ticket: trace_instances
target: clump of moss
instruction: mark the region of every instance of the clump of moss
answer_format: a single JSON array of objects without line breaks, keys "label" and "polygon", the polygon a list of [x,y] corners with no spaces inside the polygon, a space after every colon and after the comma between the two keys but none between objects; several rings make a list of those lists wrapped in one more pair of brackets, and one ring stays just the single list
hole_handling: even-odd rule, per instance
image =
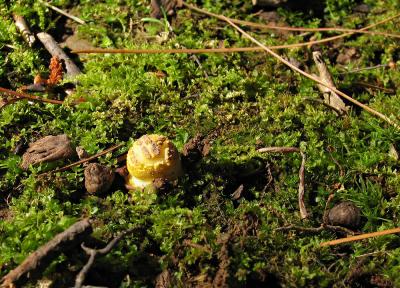
[{"label": "clump of moss", "polygon": [[[275,229],[289,224],[311,226],[320,225],[328,194],[335,193],[334,202],[351,201],[362,211],[360,231],[367,232],[398,226],[399,191],[398,162],[389,152],[392,147],[399,149],[400,133],[354,106],[347,117],[339,117],[326,107],[307,102],[305,98],[320,97],[314,83],[293,73],[263,53],[203,54],[194,57],[186,54],[91,55],[82,60],[83,75],[79,76],[76,90],[62,106],[19,101],[0,110],[0,195],[0,211],[7,211],[8,218],[0,219],[0,277],[19,264],[28,254],[83,215],[95,219],[94,239],[104,245],[116,233],[133,225],[141,228],[138,234],[127,237],[107,256],[99,260],[92,276],[101,283],[106,280],[94,276],[112,262],[122,287],[152,286],[159,272],[168,271],[175,286],[222,285],[233,287],[272,285],[290,286],[341,287],[372,284],[381,279],[400,285],[398,278],[400,252],[396,235],[383,237],[339,247],[320,249],[318,243],[338,236],[327,231],[316,234],[279,231]],[[46,135],[67,134],[76,145],[93,154],[123,140],[127,145],[117,152],[126,152],[130,143],[141,135],[154,133],[168,136],[179,149],[199,132],[211,139],[209,154],[190,166],[176,186],[148,201],[134,202],[134,197],[117,185],[113,185],[109,194],[102,197],[84,194],[83,166],[38,180],[37,174],[53,166],[41,165],[25,172],[20,169],[21,156],[17,148]],[[174,31],[163,44],[158,44],[155,36],[166,27],[140,20],[149,15],[149,7],[142,1],[83,1],[53,1],[52,4],[71,11],[86,21],[87,25],[77,27],[75,32],[98,47],[133,48],[202,48],[208,45],[245,46],[250,44],[225,24],[185,9],[179,10],[175,19],[170,19]],[[348,91],[355,98],[388,115],[397,115],[400,109],[398,95],[353,84],[367,81],[392,90],[398,84],[400,72],[394,69],[373,69],[355,73],[342,73],[347,70],[399,61],[399,55],[395,40],[383,36],[358,35],[319,48],[326,57],[339,88]],[[41,46],[27,47],[13,25],[11,13],[17,12],[26,17],[34,32],[45,30],[55,34],[66,20],[38,2],[25,0],[11,3],[0,2],[0,40],[5,46],[0,47],[0,81],[2,86],[15,89],[31,83],[34,75],[47,69],[49,56]],[[365,1],[371,10],[365,17],[354,12],[355,1],[326,1],[325,10],[313,12],[280,8],[276,12],[288,25],[313,27],[328,25],[355,28],[377,22],[394,14],[399,8],[395,1]],[[261,154],[255,150],[263,146],[299,146],[306,155],[306,204],[311,216],[307,222],[300,222],[297,204],[298,170],[302,159],[297,155]],[[242,1],[203,1],[202,6],[216,13],[253,21],[261,21],[249,3]],[[63,268],[73,264],[80,270],[85,258],[64,255],[55,261],[45,275],[55,281],[73,281],[75,273]],[[308,36],[296,34],[281,36],[264,31],[251,32],[268,45],[306,41]],[[337,54],[347,47],[357,48],[357,64],[337,65]],[[309,49],[281,51],[285,56],[301,60],[303,65],[312,66]],[[118,166],[116,158],[108,154],[99,160],[103,165]],[[395,21],[384,26],[387,31],[398,31]],[[80,97],[87,101],[78,105],[67,104]],[[364,277],[355,277],[355,270],[362,271]],[[240,196],[231,196],[240,187]],[[145,262],[146,269],[138,269]],[[359,264],[358,258],[367,259]]]}]

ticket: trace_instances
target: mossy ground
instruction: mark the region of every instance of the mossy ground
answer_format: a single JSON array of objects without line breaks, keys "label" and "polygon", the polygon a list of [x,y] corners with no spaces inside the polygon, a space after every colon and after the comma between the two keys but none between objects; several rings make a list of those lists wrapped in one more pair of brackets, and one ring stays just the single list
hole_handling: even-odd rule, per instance
[{"label": "mossy ground", "polygon": [[[76,91],[66,102],[82,98],[87,101],[78,105],[31,104],[23,100],[2,108],[0,119],[0,277],[15,268],[27,255],[80,218],[89,216],[95,219],[94,244],[100,247],[120,231],[132,226],[140,226],[140,233],[127,237],[108,255],[98,259],[89,278],[92,284],[127,287],[152,287],[158,273],[168,269],[174,277],[173,286],[198,286],[224,283],[230,287],[347,287],[367,287],[377,285],[375,279],[391,281],[394,286],[400,287],[400,238],[394,235],[328,248],[320,248],[319,243],[341,236],[328,231],[312,234],[295,231],[287,232],[275,230],[290,224],[315,228],[321,223],[327,196],[336,191],[333,203],[343,200],[353,201],[362,211],[362,233],[399,226],[400,185],[399,162],[389,152],[391,146],[400,149],[400,132],[353,105],[348,116],[339,117],[327,108],[304,99],[321,97],[314,83],[294,73],[264,53],[237,54],[202,54],[197,56],[201,65],[190,55],[92,55],[81,58],[82,73]],[[21,156],[13,152],[20,143],[34,141],[42,136],[66,133],[74,143],[94,154],[117,143],[127,143],[118,152],[99,158],[102,163],[117,166],[116,155],[126,151],[133,140],[146,133],[157,133],[169,136],[180,150],[186,141],[198,133],[217,133],[210,154],[188,169],[176,187],[154,199],[134,203],[132,194],[115,185],[108,195],[100,197],[85,195],[82,166],[43,179],[36,176],[41,172],[50,169],[52,165],[42,165],[25,172],[19,168]],[[80,37],[101,48],[189,48],[247,46],[251,44],[226,24],[187,9],[179,10],[176,18],[170,20],[174,32],[164,43],[158,43],[157,34],[165,30],[166,26],[140,21],[149,15],[149,1],[130,0],[122,1],[56,0],[51,4],[70,11],[86,21],[86,25],[72,25]],[[400,60],[399,41],[387,37],[362,34],[320,47],[339,87],[360,101],[399,121],[400,102],[397,87],[400,83],[400,72],[396,69],[375,69],[343,74],[343,70],[377,65]],[[10,13],[16,12],[26,17],[34,32],[47,31],[60,40],[70,22],[37,1],[0,1],[0,86],[15,89],[31,83],[34,75],[47,71],[50,55],[38,44],[29,49],[16,30]],[[398,1],[364,0],[371,9],[367,14],[355,11],[360,0],[328,0],[314,9],[277,9],[280,19],[292,26],[341,26],[355,29],[381,20],[400,12]],[[300,155],[259,154],[255,148],[266,146],[298,146],[306,153],[306,205],[311,215],[307,221],[300,221],[297,201],[298,171],[301,161]],[[56,287],[67,287],[85,262],[87,257],[78,249],[73,253],[60,256],[46,271],[44,276],[53,280]],[[249,1],[207,1],[194,3],[216,13],[247,20],[262,21]],[[252,35],[267,45],[302,42],[315,35],[318,39],[330,33],[298,34],[254,31]],[[310,48],[279,51],[282,55],[296,59],[306,67],[313,67]],[[356,48],[357,56],[344,66],[336,63],[336,55],[351,47]],[[396,93],[356,86],[360,81],[392,89]],[[399,31],[399,24],[395,21],[378,28],[382,31]],[[234,201],[230,195],[243,183],[242,198]],[[345,187],[337,192],[338,183]]]}]

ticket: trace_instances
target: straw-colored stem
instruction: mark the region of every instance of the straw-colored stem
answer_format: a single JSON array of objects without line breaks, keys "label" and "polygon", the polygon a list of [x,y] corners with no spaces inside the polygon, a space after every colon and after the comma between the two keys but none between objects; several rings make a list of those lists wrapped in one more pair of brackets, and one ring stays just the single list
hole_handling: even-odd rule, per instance
[{"label": "straw-colored stem", "polygon": [[356,241],[370,238],[375,237],[392,234],[399,233],[400,233],[400,228],[392,228],[394,229],[390,229],[376,232],[368,233],[363,234],[344,238],[342,238],[330,241],[324,242],[320,244],[321,247],[330,246]]},{"label": "straw-colored stem", "polygon": [[[335,31],[340,32],[359,33],[363,33],[377,35],[381,35],[389,37],[399,38],[400,35],[396,34],[382,32],[372,31],[365,31],[370,28],[364,29],[350,29],[339,27],[325,27],[319,28],[297,27],[279,26],[262,24],[248,21],[240,20],[235,19],[226,17],[232,22],[236,24],[255,28],[260,29],[280,30],[287,31],[312,32]],[[184,2],[183,5],[187,8],[200,13],[223,20],[225,16],[213,13],[190,4]],[[392,19],[396,18],[400,16],[400,14],[396,14]]]},{"label": "straw-colored stem", "polygon": [[240,28],[227,18],[224,18],[226,22],[236,29],[238,31],[245,37],[262,48],[271,55],[295,71],[310,79],[323,86],[326,87],[349,101],[365,110],[374,115],[380,118],[389,124],[399,129],[400,129],[399,125],[383,114],[356,100],[344,93],[340,91],[336,88],[329,85],[322,81],[318,78],[302,70],[295,66],[285,59],[261,43],[253,37]]}]

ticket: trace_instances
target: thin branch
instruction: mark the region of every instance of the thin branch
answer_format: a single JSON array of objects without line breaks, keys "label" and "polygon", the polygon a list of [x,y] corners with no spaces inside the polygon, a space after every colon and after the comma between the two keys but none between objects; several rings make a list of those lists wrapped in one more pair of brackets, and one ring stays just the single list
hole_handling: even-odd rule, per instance
[{"label": "thin branch", "polygon": [[379,90],[385,93],[391,94],[395,94],[396,92],[396,90],[394,89],[387,88],[372,84],[360,81],[356,82],[353,83],[356,85],[357,85],[368,88]]},{"label": "thin branch", "polygon": [[66,74],[70,77],[74,77],[82,72],[80,70],[75,64],[68,56],[59,46],[55,40],[50,34],[43,32],[40,33],[36,33],[38,38],[51,55],[63,60],[64,60],[66,69]]},{"label": "thin branch", "polygon": [[225,21],[233,27],[243,35],[243,36],[264,49],[268,53],[289,67],[293,70],[314,81],[331,90],[349,101],[365,110],[383,120],[397,129],[400,129],[400,126],[389,118],[383,114],[356,100],[344,93],[320,80],[320,79],[316,77],[311,75],[295,66],[285,59],[278,54],[274,52],[250,35],[233,23],[228,18],[224,17]]},{"label": "thin branch", "polygon": [[2,279],[1,287],[22,287],[22,284],[28,280],[40,275],[42,271],[46,268],[57,255],[73,247],[78,243],[83,241],[85,237],[91,234],[92,230],[91,222],[87,219],[82,220],[77,222],[64,231],[56,235],[52,239],[32,253],[17,267],[4,276]]},{"label": "thin branch", "polygon": [[359,69],[350,70],[339,73],[341,75],[347,74],[356,73],[363,71],[372,70],[376,69],[389,67],[389,64],[378,64],[378,65],[367,67],[357,68]]},{"label": "thin branch", "polygon": [[89,248],[84,245],[84,243],[81,244],[81,247],[89,257],[88,261],[87,262],[81,270],[76,277],[75,282],[75,288],[81,288],[86,277],[86,276],[94,262],[96,257],[99,255],[104,255],[110,252],[115,245],[124,237],[129,234],[130,234],[136,230],[137,230],[137,227],[133,227],[123,232],[122,232],[111,241],[105,247],[101,249],[95,249]]},{"label": "thin branch", "polygon": [[2,93],[10,95],[16,97],[15,99],[11,99],[15,101],[19,98],[24,99],[26,99],[37,102],[42,102],[56,104],[63,104],[63,101],[51,99],[48,99],[35,96],[26,93],[20,92],[18,92],[4,88],[0,87],[0,93]]},{"label": "thin branch", "polygon": [[36,38],[35,37],[30,30],[30,29],[23,16],[18,15],[14,13],[13,16],[14,21],[17,28],[21,34],[23,38],[28,44],[31,48],[36,40]]},{"label": "thin branch", "polygon": [[304,203],[305,185],[305,169],[306,157],[305,155],[299,148],[295,147],[265,147],[267,148],[262,148],[257,150],[257,152],[266,153],[285,153],[283,154],[292,153],[300,153],[302,157],[302,162],[299,171],[299,179],[298,196],[298,200],[301,219],[304,219],[308,217],[308,213]]},{"label": "thin branch", "polygon": [[62,10],[61,9],[54,6],[44,1],[39,1],[39,2],[53,10],[75,21],[79,23],[80,24],[85,24],[87,23],[83,20]]},{"label": "thin branch", "polygon": [[296,147],[264,147],[266,148],[261,148],[257,150],[257,152],[264,153],[285,153],[283,154],[291,153],[295,153],[295,152],[299,153],[300,151],[300,149]]},{"label": "thin branch", "polygon": [[98,158],[99,157],[104,155],[115,150],[116,150],[124,145],[125,144],[121,143],[113,146],[105,150],[87,158],[83,159],[65,166],[60,168],[39,174],[38,177],[40,177],[49,173],[53,173],[65,171],[73,167],[80,165]]},{"label": "thin branch", "polygon": [[392,228],[394,229],[390,229],[376,232],[368,233],[363,234],[350,237],[342,238],[334,240],[321,243],[320,246],[321,247],[331,246],[340,244],[345,243],[361,240],[370,238],[375,237],[392,234],[399,233],[400,233],[400,228]]},{"label": "thin branch", "polygon": [[[83,53],[92,54],[103,54],[107,53],[112,54],[157,54],[164,53],[168,54],[179,53],[191,54],[210,53],[222,53],[245,52],[250,52],[263,51],[264,49],[260,47],[234,47],[230,48],[213,48],[205,49],[207,48],[193,49],[90,49],[74,50],[70,52],[79,54]],[[269,46],[268,49],[284,49],[297,48],[301,47],[314,45],[329,42],[352,35],[355,33],[364,33],[366,30],[385,23],[390,21],[396,18],[400,17],[400,13],[394,16],[383,20],[365,27],[354,32],[350,32],[335,36],[325,38],[318,40],[292,44]],[[206,15],[217,17],[222,20],[221,15],[211,13]],[[195,7],[188,4],[184,3],[188,8]]]},{"label": "thin branch", "polygon": [[[352,34],[355,33],[363,33],[377,35],[381,35],[389,37],[400,38],[399,34],[386,33],[384,32],[366,31],[367,29],[364,30],[350,29],[338,27],[309,28],[305,27],[290,27],[284,26],[268,25],[230,18],[217,14],[208,11],[189,4],[183,2],[183,6],[189,9],[197,12],[203,14],[225,21],[224,18],[228,18],[231,22],[236,24],[250,27],[260,29],[280,30],[289,31],[312,32],[334,31],[341,32],[347,32]],[[400,13],[391,18],[389,21],[395,18],[400,17]]]},{"label": "thin branch", "polygon": [[294,230],[302,232],[311,233],[319,233],[325,230],[330,230],[330,231],[343,233],[347,235],[354,235],[357,233],[353,231],[344,227],[339,226],[327,225],[321,224],[321,226],[317,227],[305,227],[293,225],[290,225],[282,227],[276,228],[275,231],[287,231]]}]

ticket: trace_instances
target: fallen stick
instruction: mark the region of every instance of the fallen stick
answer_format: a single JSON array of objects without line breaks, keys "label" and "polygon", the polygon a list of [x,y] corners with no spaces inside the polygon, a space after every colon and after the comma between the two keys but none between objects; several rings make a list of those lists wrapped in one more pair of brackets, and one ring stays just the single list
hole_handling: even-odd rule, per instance
[{"label": "fallen stick", "polygon": [[111,241],[107,244],[107,246],[101,249],[95,249],[89,248],[84,245],[84,243],[81,244],[81,247],[89,257],[88,261],[87,262],[81,270],[76,277],[74,288],[81,288],[86,277],[86,276],[94,262],[96,257],[99,255],[104,255],[110,252],[115,245],[124,237],[129,234],[137,230],[137,227],[133,227],[123,232],[122,232]]},{"label": "fallen stick", "polygon": [[41,32],[36,34],[38,38],[53,57],[64,60],[66,69],[66,75],[72,78],[76,76],[82,72],[80,70],[75,64],[59,46],[52,36],[50,34],[43,32]]},{"label": "fallen stick", "polygon": [[348,32],[345,36],[341,35],[338,36],[344,37],[356,33],[360,33],[380,35],[397,38],[400,38],[400,35],[381,32],[370,31],[366,31],[366,30],[394,19],[400,17],[400,13],[385,20],[378,22],[367,28],[357,29],[350,29],[338,27],[326,27],[318,28],[296,27],[279,26],[273,25],[269,25],[252,22],[225,17],[225,16],[213,13],[190,4],[183,2],[183,6],[191,10],[225,21],[226,20],[222,18],[227,18],[233,23],[240,25],[246,26],[259,29],[264,29],[283,30],[288,31],[311,32],[336,31],[341,32]]},{"label": "fallen stick", "polygon": [[[20,92],[18,92],[4,88],[0,87],[0,93],[2,93],[10,95],[16,98],[7,101],[15,102],[18,98],[20,98],[25,99],[37,102],[42,102],[56,104],[63,104],[63,101],[51,99],[43,98],[31,95],[26,93]],[[10,103],[6,101],[5,105]]]},{"label": "fallen stick", "polygon": [[[322,93],[324,97],[325,102],[331,106],[336,108],[339,112],[339,116],[340,115],[347,113],[348,109],[342,99],[336,93],[325,86],[317,85],[319,89]],[[336,87],[333,81],[333,79],[323,59],[321,52],[317,51],[313,51],[313,59],[316,65],[319,72],[319,79],[324,82],[328,85],[332,87]]]},{"label": "fallen stick", "polygon": [[361,108],[383,120],[395,128],[400,130],[400,126],[385,115],[356,100],[344,93],[320,80],[320,79],[313,76],[295,66],[288,61],[267,47],[250,35],[243,30],[228,19],[228,18],[224,17],[225,21],[233,27],[243,35],[243,36],[264,49],[268,53],[286,65],[293,70],[323,86],[324,86]]},{"label": "fallen stick", "polygon": [[40,3],[61,14],[75,21],[80,24],[85,24],[87,23],[83,20],[73,15],[68,13],[63,10],[48,3],[44,1],[40,1]]},{"label": "fallen stick", "polygon": [[91,234],[92,230],[91,222],[87,219],[82,220],[77,222],[64,231],[58,234],[48,242],[40,247],[26,258],[21,264],[2,278],[1,287],[11,287],[20,286],[28,280],[34,279],[41,274],[41,273],[51,262],[51,261],[61,253],[74,247],[83,241],[87,236]]},{"label": "fallen stick", "polygon": [[17,28],[21,34],[23,38],[28,44],[31,48],[36,40],[35,37],[30,30],[30,29],[23,16],[18,15],[14,13],[13,16],[14,21]]},{"label": "fallen stick", "polygon": [[65,171],[71,168],[98,158],[99,157],[115,150],[123,146],[125,144],[117,144],[105,150],[87,158],[85,158],[76,162],[70,164],[60,168],[39,174],[38,177],[40,177],[49,173],[53,173]]},{"label": "fallen stick", "polygon": [[376,232],[368,233],[363,234],[344,238],[342,238],[334,240],[321,243],[320,246],[321,247],[331,246],[339,244],[351,242],[370,238],[375,237],[392,234],[399,233],[400,233],[400,228],[392,228],[394,229],[390,229]]},{"label": "fallen stick", "polygon": [[302,157],[302,162],[299,171],[299,177],[298,198],[299,208],[301,219],[304,219],[308,217],[308,213],[304,203],[305,185],[305,167],[306,157],[305,155],[299,148],[295,147],[268,147],[264,148],[261,148],[257,150],[257,152],[266,153],[285,153],[283,154],[292,153],[300,153]]}]

